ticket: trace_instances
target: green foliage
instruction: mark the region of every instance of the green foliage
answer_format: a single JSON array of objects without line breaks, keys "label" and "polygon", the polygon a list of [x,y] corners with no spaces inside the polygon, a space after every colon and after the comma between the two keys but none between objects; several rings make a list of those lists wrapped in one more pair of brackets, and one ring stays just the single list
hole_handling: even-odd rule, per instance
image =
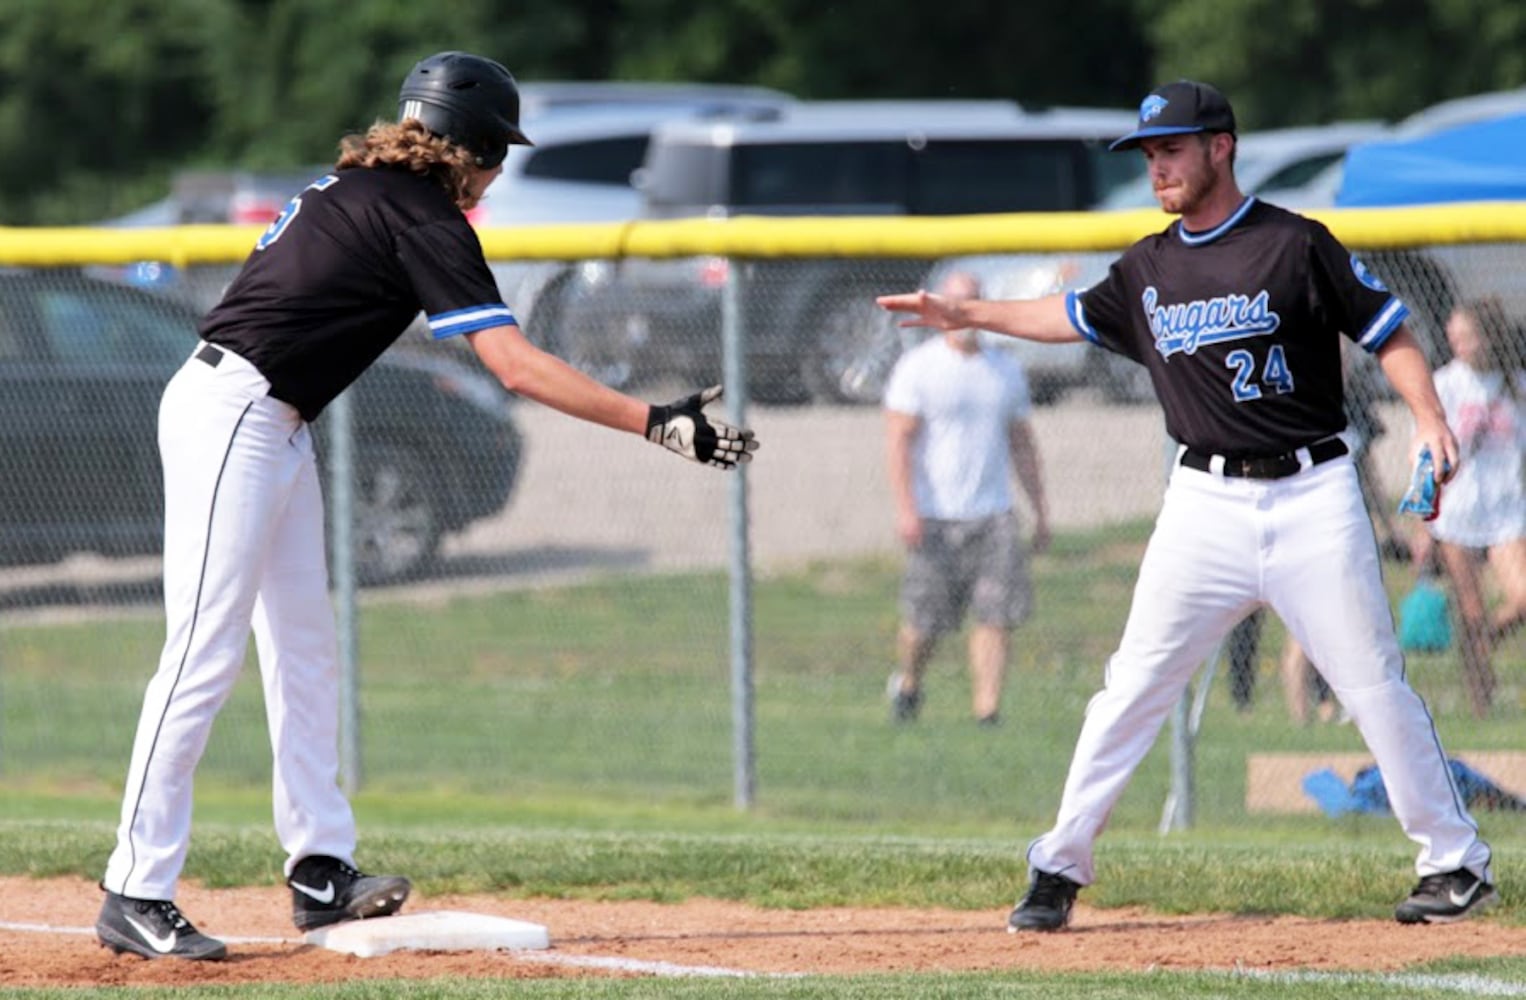
[{"label": "green foliage", "polygon": [[1355,118],[1398,119],[1442,99],[1526,84],[1526,11],[1510,0],[1188,0],[1140,0],[1150,12],[1147,28],[1160,80],[1188,77],[1212,81],[1231,96],[1242,129],[1261,129]]},{"label": "green foliage", "polygon": [[173,170],[192,166],[293,167],[329,161],[340,136],[393,113],[397,84],[415,60],[441,48],[469,49],[498,57],[522,79],[684,79],[769,85],[807,97],[1010,97],[1025,103],[1132,107],[1153,83],[1182,76],[1211,79],[1231,94],[1246,129],[1359,117],[1396,118],[1442,98],[1526,84],[1526,9],[1515,0],[1104,0],[1054,6],[1037,16],[1025,5],[962,0],[887,9],[877,0],[722,0],[704,5],[665,0],[530,0],[508,7],[486,0],[426,4],[389,0],[0,0],[0,222],[11,224],[86,222],[126,212],[164,193]]}]

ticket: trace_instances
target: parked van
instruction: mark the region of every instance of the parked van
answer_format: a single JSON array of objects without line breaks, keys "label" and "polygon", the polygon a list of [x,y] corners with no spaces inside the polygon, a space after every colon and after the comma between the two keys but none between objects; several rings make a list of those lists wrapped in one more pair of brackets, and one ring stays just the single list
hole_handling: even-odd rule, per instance
[{"label": "parked van", "polygon": [[[1010,101],[927,101],[800,102],[767,121],[668,122],[655,129],[637,181],[644,219],[741,215],[952,215],[1085,209],[1140,170],[1137,158],[1108,156],[1105,144],[1134,127],[1134,114],[1086,109],[1029,112]],[[744,262],[740,275],[752,395],[762,401],[876,402],[902,345],[898,327],[872,303],[876,294],[919,286],[934,260],[835,259]],[[730,260],[631,260],[587,267],[559,305],[560,339],[573,362],[617,385],[670,376],[689,382],[719,377],[722,291],[730,278]],[[1082,370],[1084,346],[1046,351],[1043,363]]]}]

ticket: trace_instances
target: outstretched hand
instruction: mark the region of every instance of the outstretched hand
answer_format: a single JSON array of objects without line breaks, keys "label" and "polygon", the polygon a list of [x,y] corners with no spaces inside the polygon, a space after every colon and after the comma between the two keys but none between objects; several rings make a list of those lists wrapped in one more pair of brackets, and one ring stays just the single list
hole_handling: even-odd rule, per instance
[{"label": "outstretched hand", "polygon": [[903,327],[929,327],[945,331],[962,329],[970,325],[958,315],[958,302],[945,296],[923,290],[917,292],[886,295],[876,297],[876,303],[882,308],[890,312],[912,314],[910,318],[900,319],[898,326]]},{"label": "outstretched hand", "polygon": [[646,434],[648,440],[693,461],[724,469],[734,468],[738,463],[750,462],[759,445],[752,430],[709,419],[702,412],[703,408],[723,395],[723,386],[717,385],[668,405],[652,405],[649,409]]}]

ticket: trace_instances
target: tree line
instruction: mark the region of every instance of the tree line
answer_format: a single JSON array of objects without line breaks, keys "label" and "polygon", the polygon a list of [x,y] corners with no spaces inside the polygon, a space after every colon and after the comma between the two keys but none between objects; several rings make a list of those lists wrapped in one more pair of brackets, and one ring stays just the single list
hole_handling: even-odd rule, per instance
[{"label": "tree line", "polygon": [[875,0],[485,0],[0,0],[0,223],[15,225],[87,223],[130,211],[166,194],[173,171],[189,167],[281,168],[328,161],[340,136],[395,113],[396,87],[414,61],[434,51],[457,47],[496,57],[523,81],[562,79],[688,80],[766,85],[806,98],[1004,97],[1030,105],[1066,104],[1132,108],[1155,83],[1184,76],[1212,81],[1229,93],[1245,130],[1358,118],[1396,119],[1449,96],[1526,85],[1526,15],[1519,0],[1083,0],[1045,5],[968,0],[898,5]]}]

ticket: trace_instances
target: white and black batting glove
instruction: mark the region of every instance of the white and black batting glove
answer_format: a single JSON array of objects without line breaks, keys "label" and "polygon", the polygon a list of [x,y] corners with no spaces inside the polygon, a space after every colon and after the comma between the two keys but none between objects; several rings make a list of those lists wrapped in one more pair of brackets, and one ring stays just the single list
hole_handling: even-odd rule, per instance
[{"label": "white and black batting glove", "polygon": [[668,405],[654,405],[649,408],[646,436],[648,440],[695,462],[725,469],[750,461],[758,444],[751,429],[740,429],[725,423],[708,419],[702,412],[704,407],[722,396],[723,386],[717,385]]}]

